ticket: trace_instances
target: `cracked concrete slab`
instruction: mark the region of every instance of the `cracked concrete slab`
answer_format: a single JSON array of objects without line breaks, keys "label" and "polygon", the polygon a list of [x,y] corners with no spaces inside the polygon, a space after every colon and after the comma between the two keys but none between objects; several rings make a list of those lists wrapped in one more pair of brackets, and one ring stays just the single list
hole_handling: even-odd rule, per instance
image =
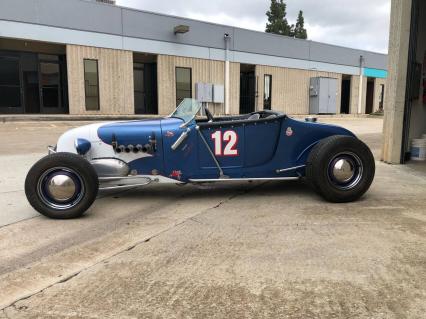
[{"label": "cracked concrete slab", "polygon": [[[219,208],[212,207],[151,239],[83,271],[79,275],[64,283],[59,283],[6,310],[6,314],[16,318],[59,317],[70,318],[74,317],[131,318],[159,317],[166,318],[222,318],[226,317],[239,318],[310,318],[336,317],[341,318],[421,318],[426,310],[425,295],[426,271],[424,267],[426,260],[425,221],[412,216],[410,211],[425,216],[421,206],[411,207],[408,201],[393,194],[386,195],[379,192],[380,183],[375,183],[372,191],[362,202],[339,205],[325,203],[298,183],[268,183],[220,204]],[[385,164],[379,164],[379,176],[393,173]],[[399,181],[406,186],[417,184],[406,178]],[[421,187],[424,193],[426,187],[424,183]]]},{"label": "cracked concrete slab", "polygon": [[[99,199],[84,218],[71,221],[55,221],[37,217],[0,228],[0,304],[14,304],[0,312],[0,318],[258,318],[423,318],[426,310],[426,175],[409,167],[390,166],[378,162],[376,179],[370,191],[360,202],[338,205],[325,202],[300,182],[239,183],[235,185],[221,184],[199,188],[158,185]],[[375,155],[379,154],[381,121],[376,119],[333,119],[353,130],[372,147]]]}]

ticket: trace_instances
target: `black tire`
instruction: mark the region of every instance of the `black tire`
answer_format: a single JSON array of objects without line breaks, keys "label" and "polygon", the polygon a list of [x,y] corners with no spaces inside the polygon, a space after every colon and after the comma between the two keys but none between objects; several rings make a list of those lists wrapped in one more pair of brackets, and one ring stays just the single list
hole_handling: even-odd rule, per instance
[{"label": "black tire", "polygon": [[[27,175],[25,182],[25,190],[26,196],[31,206],[44,216],[55,219],[70,219],[82,216],[93,203],[97,196],[99,185],[98,177],[96,172],[89,162],[80,156],[70,153],[55,153],[47,156],[39,160],[30,170]],[[51,174],[50,180],[62,173],[69,175],[74,185],[73,195],[65,201],[56,201],[53,196],[49,193],[48,182],[49,176],[45,174]]]},{"label": "black tire", "polygon": [[[356,200],[365,194],[370,187],[373,181],[375,173],[375,162],[373,154],[366,144],[354,137],[337,135],[326,138],[320,141],[312,150],[307,160],[306,177],[309,184],[322,196],[328,201],[338,203],[351,202]],[[338,165],[343,163],[342,159],[350,170],[349,177],[352,173],[354,175],[350,179],[343,181],[334,168],[338,169]]]}]

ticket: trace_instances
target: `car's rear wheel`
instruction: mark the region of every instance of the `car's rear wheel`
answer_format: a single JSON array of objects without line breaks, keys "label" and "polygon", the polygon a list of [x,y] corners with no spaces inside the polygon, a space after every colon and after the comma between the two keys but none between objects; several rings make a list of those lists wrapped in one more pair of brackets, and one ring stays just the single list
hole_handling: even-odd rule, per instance
[{"label": "car's rear wheel", "polygon": [[319,194],[329,201],[338,203],[355,201],[365,194],[371,185],[375,174],[375,163],[374,158],[368,146],[358,139],[354,137],[346,136],[332,136],[321,141],[314,147],[309,156],[306,169],[306,176],[309,182]]},{"label": "car's rear wheel", "polygon": [[69,153],[55,153],[47,156],[38,161],[30,170],[26,177],[25,186],[25,193],[30,204],[40,213],[48,217],[58,219],[67,219],[79,217],[90,207],[96,198],[98,190],[99,184],[96,172],[89,162],[80,156]]}]

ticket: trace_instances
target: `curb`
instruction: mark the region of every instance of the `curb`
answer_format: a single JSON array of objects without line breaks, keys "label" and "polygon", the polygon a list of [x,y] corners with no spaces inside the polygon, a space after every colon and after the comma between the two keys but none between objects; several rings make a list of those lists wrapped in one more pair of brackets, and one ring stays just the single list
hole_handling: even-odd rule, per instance
[{"label": "curb", "polygon": [[109,121],[132,120],[137,120],[155,118],[161,117],[158,115],[128,115],[130,116],[122,115],[115,116],[113,115],[88,115],[90,116],[83,115],[81,116],[71,115],[16,115],[8,115],[4,116],[0,116],[0,123],[19,122],[48,122],[46,121],[54,122],[85,121]]}]

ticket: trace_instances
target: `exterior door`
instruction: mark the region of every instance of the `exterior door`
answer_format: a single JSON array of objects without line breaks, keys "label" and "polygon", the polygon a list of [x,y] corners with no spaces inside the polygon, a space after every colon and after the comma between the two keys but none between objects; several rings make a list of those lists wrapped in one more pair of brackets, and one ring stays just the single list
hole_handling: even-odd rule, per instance
[{"label": "exterior door", "polygon": [[134,96],[135,114],[146,114],[145,92],[144,79],[144,64],[136,63],[134,65]]},{"label": "exterior door", "polygon": [[22,83],[21,77],[20,66],[20,61],[19,57],[15,56],[0,55],[0,113],[23,113]]},{"label": "exterior door", "polygon": [[251,113],[255,111],[256,85],[256,79],[255,74],[252,70],[252,72],[241,72],[240,75],[240,114],[247,114]]},{"label": "exterior door", "polygon": [[134,96],[135,114],[158,114],[157,83],[157,67],[156,63],[134,63]]},{"label": "exterior door", "polygon": [[276,150],[281,128],[281,121],[273,120],[258,120],[258,121],[246,124],[244,127],[245,146],[244,147],[245,154],[244,155],[244,167],[247,168],[254,167],[265,164],[273,158]]},{"label": "exterior door", "polygon": [[39,87],[40,89],[40,99],[41,113],[45,113],[49,114],[56,113],[61,113],[63,110],[62,104],[61,89],[61,79],[60,66],[59,62],[53,61],[41,61],[39,65],[39,69],[40,83]]},{"label": "exterior door", "polygon": [[367,88],[366,107],[366,114],[370,114],[373,113],[374,95],[374,86],[375,86],[373,81],[368,81],[367,84]]}]

